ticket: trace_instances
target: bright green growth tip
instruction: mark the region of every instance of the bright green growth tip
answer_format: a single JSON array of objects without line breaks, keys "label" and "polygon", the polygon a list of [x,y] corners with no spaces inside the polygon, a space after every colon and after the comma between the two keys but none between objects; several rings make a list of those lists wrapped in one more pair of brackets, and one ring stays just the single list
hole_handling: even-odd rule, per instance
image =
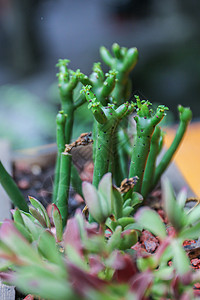
[{"label": "bright green growth tip", "polygon": [[113,76],[115,77],[118,73],[118,71],[114,70],[110,70],[109,72],[105,74],[106,77]]},{"label": "bright green growth tip", "polygon": [[65,66],[66,67],[70,61],[71,60],[65,59],[59,59],[57,65],[56,63],[56,67],[60,67]]},{"label": "bright green growth tip", "polygon": [[85,85],[87,86],[83,86],[80,92],[81,93],[85,93],[91,90],[92,88],[92,86],[90,85]]},{"label": "bright green growth tip", "polygon": [[186,107],[186,108],[180,105],[179,104],[178,108],[180,115],[180,120],[184,122],[189,122],[192,118],[192,110],[191,112],[190,108]]}]

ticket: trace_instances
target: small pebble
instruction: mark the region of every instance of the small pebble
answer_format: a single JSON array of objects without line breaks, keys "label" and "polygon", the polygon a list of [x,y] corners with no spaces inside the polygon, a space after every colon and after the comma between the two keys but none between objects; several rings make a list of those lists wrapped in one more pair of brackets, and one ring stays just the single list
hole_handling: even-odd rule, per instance
[{"label": "small pebble", "polygon": [[28,189],[30,187],[30,183],[25,179],[22,179],[18,181],[18,187],[21,189]]},{"label": "small pebble", "polygon": [[36,176],[41,174],[42,169],[41,168],[39,165],[33,165],[31,168],[31,170],[32,174],[36,175]]}]

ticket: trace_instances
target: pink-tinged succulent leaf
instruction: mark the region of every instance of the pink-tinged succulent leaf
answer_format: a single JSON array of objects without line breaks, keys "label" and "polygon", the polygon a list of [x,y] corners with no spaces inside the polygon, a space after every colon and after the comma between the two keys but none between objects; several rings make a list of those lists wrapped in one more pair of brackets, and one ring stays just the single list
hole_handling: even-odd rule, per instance
[{"label": "pink-tinged succulent leaf", "polygon": [[63,231],[62,218],[59,210],[55,204],[52,204],[52,216],[53,220],[56,230],[56,237],[58,242],[61,242],[63,237]]},{"label": "pink-tinged succulent leaf", "polygon": [[129,249],[134,245],[136,244],[138,240],[138,236],[135,230],[132,230],[131,229],[124,231],[121,235],[121,239],[119,247],[120,250],[124,250]]},{"label": "pink-tinged succulent leaf", "polygon": [[30,214],[21,213],[24,223],[27,229],[28,229],[32,236],[34,240],[38,240],[38,239],[40,235],[44,230],[44,228],[38,223],[34,223],[33,220],[34,220]]},{"label": "pink-tinged succulent leaf", "polygon": [[0,272],[0,277],[2,281],[7,282],[7,283],[12,282],[14,277],[13,272],[9,271],[11,272]]},{"label": "pink-tinged succulent leaf", "polygon": [[82,187],[82,189],[85,201],[89,209],[89,211],[91,215],[98,223],[102,223],[104,220],[105,219],[103,214],[102,213],[101,204],[100,204],[96,188],[91,184],[87,182],[83,182]]},{"label": "pink-tinged succulent leaf", "polygon": [[41,227],[47,228],[46,222],[44,218],[38,210],[33,207],[29,206],[29,210],[33,217],[37,220],[38,220],[38,222],[43,226]]},{"label": "pink-tinged succulent leaf", "polygon": [[111,213],[113,210],[113,197],[112,184],[112,180],[111,173],[108,173],[104,175],[100,181],[98,187],[98,191],[103,197],[106,201],[107,205],[107,210]]},{"label": "pink-tinged succulent leaf", "polygon": [[77,253],[82,257],[83,257],[83,243],[81,239],[80,234],[79,225],[76,219],[77,218],[73,218],[68,220],[66,228],[63,235],[64,244],[65,248],[69,245],[76,250]]},{"label": "pink-tinged succulent leaf", "polygon": [[15,227],[12,221],[10,220],[6,220],[3,224],[0,229],[0,239],[17,255],[20,260],[24,261],[24,263],[28,263],[32,264],[35,262],[42,263],[42,262],[38,254],[25,239],[19,232]]},{"label": "pink-tinged succulent leaf", "polygon": [[175,198],[173,189],[168,179],[166,177],[163,181],[162,179],[162,187],[163,195],[164,207],[167,217],[169,221],[178,233],[182,228],[183,228],[186,222],[187,218],[185,214],[183,209],[179,205]]},{"label": "pink-tinged succulent leaf", "polygon": [[33,240],[31,233],[30,234],[29,230],[27,230],[25,226],[20,223],[16,222],[14,222],[14,225],[18,231],[22,234],[29,243],[31,243]]},{"label": "pink-tinged succulent leaf", "polygon": [[132,257],[127,254],[123,254],[119,252],[118,252],[116,256],[115,255],[115,260],[112,265],[112,266],[115,270],[113,277],[118,283],[127,283],[138,273],[137,268],[135,264],[131,258]]},{"label": "pink-tinged succulent leaf", "polygon": [[163,257],[163,255],[166,250],[169,246],[171,242],[171,237],[169,236],[170,237],[166,237],[160,244],[155,254],[154,255],[156,261],[158,265],[160,261]]},{"label": "pink-tinged succulent leaf", "polygon": [[74,294],[66,278],[66,277],[60,269],[51,267],[53,266],[48,264],[45,268],[44,265],[30,265],[16,270],[12,284],[16,285],[20,291],[26,294],[30,293],[45,299],[54,300],[59,298],[59,300],[76,299]]},{"label": "pink-tinged succulent leaf", "polygon": [[39,211],[45,220],[46,224],[46,227],[50,228],[51,227],[49,218],[45,208],[44,207],[38,200],[33,197],[29,196],[29,200],[34,207]]},{"label": "pink-tinged succulent leaf", "polygon": [[81,296],[86,296],[88,291],[91,289],[93,289],[101,291],[107,286],[107,282],[93,275],[86,272],[70,262],[68,262],[67,265],[67,269],[69,273],[69,279],[76,293],[77,293]]},{"label": "pink-tinged succulent leaf", "polygon": [[148,230],[161,239],[164,239],[166,236],[166,232],[165,227],[159,215],[154,211],[146,207],[144,207],[139,209],[135,216],[136,221],[144,228]]},{"label": "pink-tinged succulent leaf", "polygon": [[38,248],[40,252],[47,260],[58,265],[62,265],[63,263],[60,252],[56,246],[56,242],[54,237],[51,233],[50,231],[46,230],[40,236],[38,244]]},{"label": "pink-tinged succulent leaf", "polygon": [[181,295],[180,300],[189,300],[194,299],[194,294],[192,288],[191,289],[186,291]]},{"label": "pink-tinged succulent leaf", "polygon": [[173,251],[173,262],[177,272],[179,275],[183,275],[190,271],[190,263],[189,259],[186,254],[183,248],[176,239],[173,239],[171,243],[171,244]]},{"label": "pink-tinged succulent leaf", "polygon": [[142,299],[144,298],[146,293],[150,291],[149,290],[151,286],[153,283],[153,273],[149,272],[151,271],[147,271],[142,273],[137,274],[131,279],[130,284],[131,291],[135,292],[135,293],[137,296],[136,300]]},{"label": "pink-tinged succulent leaf", "polygon": [[34,300],[34,296],[30,294],[26,296],[23,300]]},{"label": "pink-tinged succulent leaf", "polygon": [[101,260],[100,256],[96,255],[90,255],[89,257],[89,261],[90,271],[89,271],[91,275],[95,275],[97,276],[99,272],[105,269],[105,266]]},{"label": "pink-tinged succulent leaf", "polygon": [[23,260],[22,262],[11,249],[6,245],[5,244],[1,239],[0,241],[0,258],[4,259],[2,265],[0,265],[0,270],[4,270],[4,266],[7,264],[14,263],[18,265],[23,264]]}]

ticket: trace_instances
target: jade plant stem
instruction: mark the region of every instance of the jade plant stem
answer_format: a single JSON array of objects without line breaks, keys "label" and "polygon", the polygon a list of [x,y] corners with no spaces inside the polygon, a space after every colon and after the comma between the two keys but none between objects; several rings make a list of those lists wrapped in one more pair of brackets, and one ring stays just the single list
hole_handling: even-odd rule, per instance
[{"label": "jade plant stem", "polygon": [[156,126],[156,127],[152,136],[151,142],[149,155],[147,161],[143,179],[141,193],[144,198],[145,199],[149,192],[150,192],[152,184],[152,180],[154,177],[156,165],[156,161],[159,151],[159,143],[161,134],[161,130],[159,126]]},{"label": "jade plant stem", "polygon": [[22,210],[26,212],[29,212],[29,209],[27,204],[24,198],[16,184],[13,179],[6,170],[0,160],[0,182],[2,185],[7,194],[15,206]]},{"label": "jade plant stem", "polygon": [[190,109],[191,108],[184,108],[183,106],[179,105],[178,110],[179,110],[179,114],[180,122],[177,132],[173,141],[170,147],[166,152],[163,157],[161,161],[157,167],[155,171],[155,175],[152,188],[154,188],[158,182],[161,176],[168,166],[175,153],[178,148],[188,126],[192,118],[192,113]]},{"label": "jade plant stem", "polygon": [[147,101],[141,102],[138,96],[136,96],[137,104],[138,108],[137,112],[137,116],[135,117],[137,132],[136,139],[134,142],[129,173],[129,178],[131,177],[138,176],[138,181],[134,187],[134,191],[141,193],[142,183],[146,165],[150,149],[151,140],[155,127],[163,118],[165,114],[166,107],[162,106],[158,106],[156,113],[152,117],[151,111],[149,107],[151,103]]},{"label": "jade plant stem", "polygon": [[64,152],[65,148],[65,126],[67,117],[62,110],[57,115],[56,120],[57,130],[56,138],[57,136],[57,155],[55,171],[54,179],[53,196],[53,203],[55,203],[57,198],[58,187],[59,181],[60,169],[61,153]]},{"label": "jade plant stem", "polygon": [[63,224],[63,228],[66,224],[68,215],[68,199],[70,183],[71,169],[71,161],[72,157],[71,154],[63,152],[61,155],[60,169],[59,180],[58,190],[56,204],[61,213]]}]

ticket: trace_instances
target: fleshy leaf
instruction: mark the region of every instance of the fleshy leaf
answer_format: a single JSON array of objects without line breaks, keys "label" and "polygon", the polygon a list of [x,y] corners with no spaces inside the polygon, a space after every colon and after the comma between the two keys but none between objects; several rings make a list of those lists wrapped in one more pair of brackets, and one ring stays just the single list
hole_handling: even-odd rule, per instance
[{"label": "fleshy leaf", "polygon": [[55,204],[52,204],[52,216],[53,220],[56,230],[56,237],[58,242],[62,241],[63,234],[63,230],[62,219],[60,212]]},{"label": "fleshy leaf", "polygon": [[32,264],[35,262],[42,263],[42,262],[36,251],[31,247],[25,239],[14,226],[14,225],[11,220],[6,220],[3,224],[0,229],[0,238],[7,246],[11,248],[14,253],[23,261],[30,263],[28,264]]},{"label": "fleshy leaf", "polygon": [[29,199],[31,203],[34,207],[38,209],[38,210],[44,218],[46,223],[46,225],[49,229],[51,227],[50,225],[50,221],[47,213],[44,207],[38,200],[33,197],[30,197],[29,195]]},{"label": "fleshy leaf", "polygon": [[186,222],[186,218],[187,219],[183,209],[179,205],[175,198],[172,186],[167,178],[166,177],[163,181],[162,179],[162,186],[163,194],[164,206],[167,217],[170,222],[175,229],[176,231],[180,231],[184,226]]},{"label": "fleshy leaf", "polygon": [[87,182],[83,182],[82,187],[82,189],[85,201],[89,209],[89,211],[93,218],[99,223],[101,223],[105,221],[105,218],[103,214],[102,213],[101,205],[100,205],[96,188],[91,184]]},{"label": "fleshy leaf", "polygon": [[113,201],[112,184],[112,180],[111,173],[108,173],[104,175],[100,181],[98,187],[98,193],[99,191],[105,200],[106,198],[107,210],[111,212],[112,212],[113,206]]},{"label": "fleshy leaf", "polygon": [[114,195],[113,202],[113,206],[115,218],[117,219],[122,217],[122,211],[123,203],[123,199],[120,193],[117,189],[113,187],[113,197]]},{"label": "fleshy leaf", "polygon": [[62,261],[61,256],[56,246],[56,242],[54,236],[47,230],[40,235],[39,243],[38,241],[38,246],[39,250],[46,259],[51,262],[60,265],[62,265],[63,262]]},{"label": "fleshy leaf", "polygon": [[174,239],[172,242],[173,256],[173,260],[176,270],[179,275],[183,275],[190,271],[190,261],[181,245],[179,244],[177,240]]},{"label": "fleshy leaf", "polygon": [[187,216],[187,223],[188,225],[193,224],[198,221],[200,221],[200,205],[199,205],[195,207],[191,210],[190,211]]},{"label": "fleshy leaf", "polygon": [[108,247],[109,251],[113,251],[114,249],[118,249],[119,246],[121,241],[121,236],[122,228],[121,226],[117,226],[110,239],[109,240],[107,246],[108,244]]},{"label": "fleshy leaf", "polygon": [[30,206],[29,209],[30,212],[35,219],[38,220],[38,221],[45,229],[47,226],[46,222],[43,216],[38,210],[33,207]]},{"label": "fleshy leaf", "polygon": [[154,234],[154,235],[158,236],[162,239],[164,239],[166,236],[166,232],[165,227],[159,215],[154,211],[146,207],[139,209],[135,216],[136,221],[144,228],[148,230]]}]

